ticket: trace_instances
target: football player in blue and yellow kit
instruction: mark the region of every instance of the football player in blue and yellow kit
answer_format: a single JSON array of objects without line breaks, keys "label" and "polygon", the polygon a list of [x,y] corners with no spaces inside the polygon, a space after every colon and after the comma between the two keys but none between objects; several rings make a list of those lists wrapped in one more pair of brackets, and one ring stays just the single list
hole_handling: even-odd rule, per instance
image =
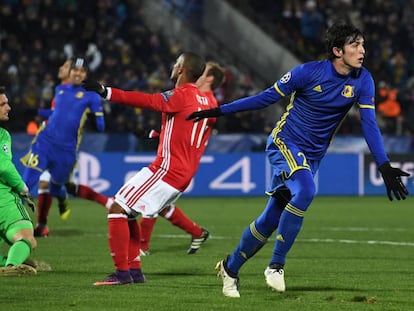
[{"label": "football player in blue and yellow kit", "polygon": [[[40,174],[46,170],[51,174],[50,193],[66,206],[68,211],[67,191],[64,184],[69,180],[71,173],[76,162],[78,149],[83,127],[89,112],[95,115],[97,130],[101,132],[105,130],[104,116],[101,97],[95,93],[86,91],[80,84],[87,77],[87,65],[85,59],[81,57],[77,57],[72,60],[70,72],[70,83],[56,86],[55,91],[55,108],[48,121],[47,125],[38,133],[31,146],[30,154],[24,164],[26,168],[23,175],[23,179],[31,190],[39,180]],[[34,231],[42,231],[40,235],[48,235],[48,230],[46,220],[45,223],[38,223]]]},{"label": "football player in blue and yellow kit", "polygon": [[405,199],[409,193],[400,178],[409,174],[391,166],[385,151],[380,131],[375,118],[375,88],[373,78],[367,69],[362,66],[365,55],[364,38],[360,30],[342,22],[336,22],[326,33],[325,39],[328,55],[326,60],[305,63],[294,68],[282,77],[272,86],[256,95],[240,99],[217,108],[192,113],[187,119],[198,121],[207,117],[216,117],[242,111],[260,109],[275,103],[283,97],[290,95],[290,102],[285,112],[275,126],[268,139],[266,152],[273,171],[271,185],[267,192],[270,198],[263,212],[244,232],[237,248],[224,260],[218,262],[216,268],[223,281],[223,295],[230,297],[240,297],[238,289],[238,273],[243,264],[261,248],[276,229],[276,240],[272,257],[264,273],[267,285],[279,292],[285,292],[284,267],[287,254],[291,248],[302,226],[304,216],[314,197],[316,190],[314,177],[331,141],[350,108],[356,104],[359,108],[364,137],[383,177],[389,199]]}]

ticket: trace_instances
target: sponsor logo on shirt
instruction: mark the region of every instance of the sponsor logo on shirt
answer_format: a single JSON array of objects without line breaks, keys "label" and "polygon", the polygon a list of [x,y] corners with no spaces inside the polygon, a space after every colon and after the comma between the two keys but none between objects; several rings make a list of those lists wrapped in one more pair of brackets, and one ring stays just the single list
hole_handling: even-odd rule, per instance
[{"label": "sponsor logo on shirt", "polygon": [[169,100],[168,98],[171,96],[175,95],[174,94],[173,90],[170,90],[168,91],[161,93],[162,97],[163,96],[165,102],[168,102]]},{"label": "sponsor logo on shirt", "polygon": [[342,89],[341,95],[345,97],[346,98],[350,98],[354,97],[354,86],[349,85],[345,85],[343,91]]},{"label": "sponsor logo on shirt", "polygon": [[5,143],[3,146],[3,151],[7,153],[8,153],[9,149],[8,151],[8,147]]},{"label": "sponsor logo on shirt", "polygon": [[318,85],[314,87],[313,90],[317,92],[320,92],[321,94],[322,90],[321,85]]}]

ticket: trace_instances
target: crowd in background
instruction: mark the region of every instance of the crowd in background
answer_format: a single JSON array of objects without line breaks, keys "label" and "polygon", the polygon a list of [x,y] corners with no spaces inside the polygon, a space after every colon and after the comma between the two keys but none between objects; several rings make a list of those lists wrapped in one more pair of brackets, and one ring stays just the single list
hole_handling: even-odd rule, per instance
[{"label": "crowd in background", "polygon": [[[39,107],[48,108],[54,95],[58,69],[67,57],[82,54],[88,57],[90,68],[89,76],[106,84],[129,90],[134,89],[152,93],[163,91],[174,87],[169,78],[171,66],[178,53],[182,51],[180,45],[150,30],[143,22],[140,1],[124,0],[102,0],[92,1],[70,0],[40,0],[36,1],[0,0],[0,85],[6,85],[13,109],[10,127],[12,131],[25,131],[29,121],[41,122],[36,112]],[[376,82],[378,94],[377,98],[379,122],[383,132],[391,134],[414,134],[414,58],[412,54],[414,38],[414,9],[412,1],[378,0],[340,0],[336,1],[292,0],[277,1],[269,0],[228,0],[232,5],[254,21],[278,42],[286,47],[302,61],[316,60],[324,57],[323,33],[333,20],[339,17],[349,20],[365,32],[367,53],[364,64],[372,73]],[[108,132],[124,132],[157,127],[159,123],[159,113],[105,103]],[[264,133],[273,120],[267,120],[265,113],[259,111],[251,113],[240,113],[222,120],[217,125],[220,133],[237,132]],[[236,76],[229,65],[224,85],[217,92],[218,101],[223,102],[254,93],[254,78],[248,74]],[[194,23],[191,11],[198,16],[202,13],[202,1],[172,0],[164,2],[173,6],[182,3],[185,8],[192,6],[184,18]],[[354,110],[343,125],[341,134],[360,134],[358,111]]]},{"label": "crowd in background", "polygon": [[[377,93],[376,101],[378,106],[378,120],[383,133],[399,135],[403,134],[414,135],[414,56],[412,52],[414,48],[414,1],[396,0],[340,0],[336,1],[320,0],[283,0],[279,1],[267,0],[256,1],[252,0],[228,0],[232,5],[240,10],[280,44],[284,46],[297,56],[302,62],[324,58],[324,48],[323,35],[328,26],[335,20],[339,18],[349,21],[364,32],[367,52],[363,65],[370,70],[376,83]],[[360,134],[360,128],[357,111],[353,110],[340,130],[342,134]]]}]

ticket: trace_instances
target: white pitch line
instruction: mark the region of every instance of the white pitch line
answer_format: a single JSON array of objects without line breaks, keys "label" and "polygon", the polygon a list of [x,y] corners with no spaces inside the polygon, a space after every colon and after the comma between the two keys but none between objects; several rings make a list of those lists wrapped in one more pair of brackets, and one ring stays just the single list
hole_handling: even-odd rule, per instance
[{"label": "white pitch line", "polygon": [[348,231],[357,232],[371,232],[369,231],[376,232],[391,232],[389,231],[398,232],[404,232],[408,231],[407,228],[373,228],[353,227],[323,227],[322,230],[333,231],[339,231],[344,232]]},{"label": "white pitch line", "polygon": [[365,241],[361,240],[356,240],[336,239],[298,239],[297,241],[303,242],[320,243],[332,243],[353,244],[360,244],[379,245],[383,245],[404,246],[409,246],[414,247],[414,242],[403,242],[387,241],[383,241],[369,240]]},{"label": "white pitch line", "polygon": [[[296,242],[311,243],[327,243],[350,244],[357,244],[378,245],[382,245],[405,246],[414,247],[414,242],[401,242],[395,241],[361,240],[337,239],[325,239],[311,238],[309,239],[297,239]],[[156,237],[166,239],[174,238],[177,239],[189,239],[189,235],[177,234],[178,235],[170,234],[161,234],[153,236]],[[210,235],[209,239],[220,240],[240,240],[240,237],[230,236],[222,236]],[[98,236],[101,237],[105,237],[108,235],[100,234],[90,234],[86,233],[82,235],[85,237],[94,237]],[[268,241],[275,241],[274,237],[270,237]],[[65,238],[67,237],[56,236],[52,238]]]},{"label": "white pitch line", "polygon": [[[414,242],[405,242],[387,241],[365,240],[359,240],[337,239],[320,239],[314,238],[312,239],[297,239],[298,242],[313,243],[329,243],[352,244],[357,244],[380,245],[406,246],[414,247]],[[183,238],[187,239],[190,237],[187,235],[156,235],[157,237],[164,238],[176,238],[181,239]],[[210,235],[210,238],[216,240],[240,239],[240,237],[219,236],[215,236]],[[273,238],[268,240],[274,240]]]}]

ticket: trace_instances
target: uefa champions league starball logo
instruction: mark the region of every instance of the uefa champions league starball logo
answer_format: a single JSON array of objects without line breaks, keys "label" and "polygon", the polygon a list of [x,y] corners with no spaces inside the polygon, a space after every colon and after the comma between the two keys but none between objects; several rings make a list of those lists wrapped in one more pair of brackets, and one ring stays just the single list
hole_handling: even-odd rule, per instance
[{"label": "uefa champions league starball logo", "polygon": [[287,72],[280,80],[281,83],[286,83],[290,80],[291,76],[291,72]]}]

